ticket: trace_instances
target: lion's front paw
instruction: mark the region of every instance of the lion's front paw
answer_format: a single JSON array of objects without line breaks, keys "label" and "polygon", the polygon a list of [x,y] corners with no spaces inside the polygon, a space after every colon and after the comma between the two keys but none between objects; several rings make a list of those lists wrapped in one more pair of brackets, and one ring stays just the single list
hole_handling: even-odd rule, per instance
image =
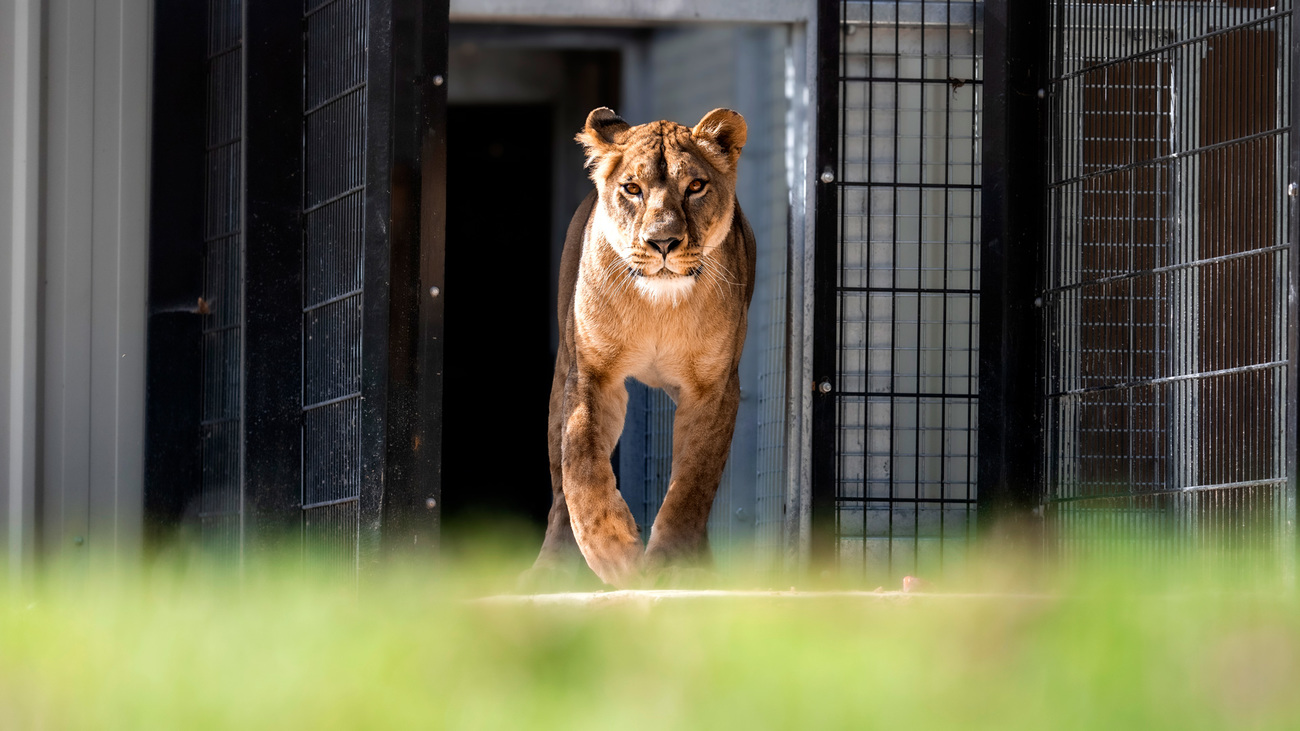
[{"label": "lion's front paw", "polygon": [[598,547],[593,547],[590,552],[584,551],[584,555],[590,568],[607,584],[619,589],[628,589],[641,588],[643,583],[642,566],[642,551],[639,541],[630,543],[609,541]]}]

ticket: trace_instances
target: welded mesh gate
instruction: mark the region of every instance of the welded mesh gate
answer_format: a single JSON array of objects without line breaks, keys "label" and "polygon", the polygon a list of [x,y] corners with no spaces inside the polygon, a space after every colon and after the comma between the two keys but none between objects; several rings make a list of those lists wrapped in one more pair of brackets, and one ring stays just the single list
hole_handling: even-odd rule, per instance
[{"label": "welded mesh gate", "polygon": [[1051,9],[1049,108],[1050,210],[1040,298],[1045,348],[1044,480],[1048,507],[1067,553],[1083,535],[1171,536],[1181,543],[1280,548],[1294,514],[1293,459],[1293,310],[1289,299],[1293,206],[1287,194],[1292,152],[1290,136],[1292,0],[1241,0],[1144,4],[1056,0]]},{"label": "welded mesh gate", "polygon": [[[833,538],[829,548],[846,574],[864,575],[871,581],[917,572],[930,573],[963,558],[975,525],[978,395],[979,240],[981,199],[982,3],[960,0],[849,2],[823,4],[822,23],[833,22],[840,38],[832,88],[827,89],[828,66],[822,66],[822,106],[839,110],[833,127],[821,126],[822,169],[818,223],[817,317],[815,338],[814,521]],[[828,202],[838,212],[826,216]]]},{"label": "welded mesh gate", "polygon": [[[202,149],[202,164],[161,167],[152,180],[155,190],[177,190],[166,235],[155,229],[153,248],[170,254],[151,260],[151,280],[174,280],[175,298],[199,303],[195,310],[162,309],[199,315],[202,329],[150,324],[150,453],[147,508],[161,538],[176,524],[196,528],[202,543],[224,557],[239,560],[253,552],[280,558],[301,557],[349,574],[378,555],[381,541],[393,549],[427,551],[436,544],[439,489],[442,310],[442,250],[444,194],[447,3],[434,0],[205,0],[159,0],[159,38],[206,39],[207,43],[161,42],[155,65],[173,89],[206,89],[187,102],[158,106],[154,157],[188,159]],[[203,364],[201,381],[175,365],[191,358]]]}]

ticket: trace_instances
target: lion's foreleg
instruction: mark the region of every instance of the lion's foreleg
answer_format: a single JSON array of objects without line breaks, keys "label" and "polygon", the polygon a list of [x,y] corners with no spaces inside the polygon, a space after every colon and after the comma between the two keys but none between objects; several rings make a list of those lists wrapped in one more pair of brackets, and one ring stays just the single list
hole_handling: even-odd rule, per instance
[{"label": "lion's foreleg", "polygon": [[707,522],[728,454],[734,430],[740,395],[738,375],[734,371],[725,383],[698,393],[683,392],[674,420],[673,459],[669,490],[654,522],[646,552],[646,567],[652,571],[670,564],[687,564],[708,561]]},{"label": "lion's foreleg", "polygon": [[616,487],[610,457],[621,431],[627,403],[627,394],[622,382],[609,379],[605,381],[575,373],[570,379],[565,399],[566,412],[562,448],[562,473],[563,489],[574,537],[587,563],[604,582],[623,588],[633,584],[639,579],[642,549],[637,528],[631,513]]}]

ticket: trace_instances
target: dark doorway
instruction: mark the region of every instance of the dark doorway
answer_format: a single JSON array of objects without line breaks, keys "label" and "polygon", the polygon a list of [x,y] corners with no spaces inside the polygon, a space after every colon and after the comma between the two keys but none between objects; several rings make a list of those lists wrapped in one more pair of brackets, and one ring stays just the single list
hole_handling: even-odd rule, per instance
[{"label": "dark doorway", "polygon": [[448,117],[447,253],[446,334],[442,516],[448,539],[479,523],[515,518],[543,527],[550,500],[546,431],[548,402],[553,362],[549,336],[556,309],[551,289],[552,107],[543,104],[525,105],[485,104],[451,106]]}]

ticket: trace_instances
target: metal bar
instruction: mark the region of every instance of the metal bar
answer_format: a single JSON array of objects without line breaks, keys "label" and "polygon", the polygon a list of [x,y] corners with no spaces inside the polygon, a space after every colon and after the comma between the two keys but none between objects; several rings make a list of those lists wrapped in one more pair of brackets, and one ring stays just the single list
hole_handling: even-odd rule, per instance
[{"label": "metal bar", "polygon": [[1287,129],[1273,129],[1222,141],[1221,142],[1163,156],[1155,157],[1124,165],[1095,171],[1063,180],[1050,182],[1049,188],[1054,189],[1065,187],[1088,180],[1147,167],[1152,167],[1220,149],[1271,137],[1277,137],[1287,133]]},{"label": "metal bar", "polygon": [[1286,340],[1289,365],[1286,378],[1286,406],[1289,410],[1285,425],[1285,456],[1286,484],[1284,502],[1282,561],[1285,581],[1293,588],[1297,582],[1297,555],[1300,551],[1296,523],[1300,516],[1297,511],[1297,481],[1300,477],[1297,468],[1297,453],[1300,449],[1300,372],[1300,299],[1296,293],[1300,282],[1300,136],[1297,132],[1296,115],[1300,113],[1300,13],[1292,6],[1289,27],[1281,34],[1288,42],[1282,47],[1289,50],[1289,57],[1282,56],[1283,63],[1289,64],[1285,78],[1290,88],[1283,90],[1287,98],[1286,120],[1288,125],[1289,145],[1287,167],[1287,231],[1289,247],[1288,259],[1287,318]]},{"label": "metal bar", "polygon": [[308,18],[328,8],[333,5],[337,4],[340,0],[327,0],[326,2],[319,3],[316,7],[307,9],[304,15],[304,19]]},{"label": "metal bar", "polygon": [[840,391],[839,395],[843,397],[876,398],[922,398],[945,399],[975,400],[979,398],[978,394],[962,394],[942,392],[908,392],[900,391],[878,392],[856,391]]},{"label": "metal bar", "polygon": [[[205,152],[213,152],[217,150],[234,146],[239,145],[242,141],[238,139],[228,140],[215,144],[209,144],[204,147]],[[228,232],[223,235],[230,235]]]},{"label": "metal bar", "polygon": [[1112,384],[1061,391],[1044,395],[1046,399],[1052,399],[1076,395],[1121,390],[1186,381],[1200,380],[1227,375],[1279,368],[1287,365],[1289,361],[1283,360],[1197,373],[1166,377],[1129,381],[1117,384]]},{"label": "metal bar", "polygon": [[[365,164],[363,206],[365,222],[361,254],[362,286],[360,473],[357,500],[356,566],[359,575],[378,561],[382,536],[381,513],[385,490],[391,482],[403,479],[399,465],[389,460],[395,422],[392,372],[401,347],[393,344],[394,304],[412,296],[399,250],[409,239],[407,220],[395,220],[394,207],[410,201],[410,172],[400,159],[396,136],[404,109],[399,109],[399,99],[413,94],[414,88],[398,88],[409,81],[409,69],[399,67],[399,31],[396,21],[397,3],[393,0],[370,0],[365,8],[366,70],[360,82],[364,87],[366,118],[363,132]],[[319,110],[307,109],[304,118]],[[346,91],[331,95],[343,99]]]},{"label": "metal bar", "polygon": [[[382,526],[380,547],[387,553],[427,555],[437,549],[441,495],[443,360],[443,303],[445,244],[447,68],[449,0],[391,0],[392,66],[390,154],[392,190],[386,207],[374,210],[392,222],[389,254],[391,287],[387,304],[388,329],[387,380],[387,475],[362,494],[361,516],[366,530],[373,522]],[[378,277],[368,282],[367,287],[382,285]],[[384,81],[372,75],[372,82]]]},{"label": "metal bar", "polygon": [[[1282,19],[1290,15],[1291,11],[1274,11],[1242,23],[1233,23],[1229,21],[1217,21],[1216,25],[1223,23],[1218,29],[1179,41],[1151,48],[1141,52],[1116,57],[1108,56],[1111,60],[1089,66],[1081,67],[1078,71],[1067,73],[1053,79],[1053,81],[1066,81],[1097,70],[1113,67],[1120,64],[1162,55],[1170,51],[1224,35]],[[1127,28],[1132,27],[1115,18],[1114,25],[1107,25],[1100,29],[1111,33],[1118,28]]]},{"label": "metal bar", "polygon": [[304,116],[310,117],[320,110],[345,97],[366,87],[367,82],[363,81],[354,85],[348,87],[329,96],[323,100],[307,108],[304,112]]},{"label": "metal bar", "polygon": [[939,294],[944,295],[953,294],[978,295],[981,290],[975,289],[935,288],[913,287],[874,287],[842,286],[837,289],[842,293],[877,293],[900,294]]},{"label": "metal bar", "polygon": [[[898,376],[898,309],[896,301],[890,308],[890,378],[888,450],[891,465],[897,460],[898,414],[898,399],[893,393]],[[890,274],[891,286],[897,287],[899,251],[898,230],[899,187],[891,186],[891,234],[890,238],[891,258]],[[899,181],[900,118],[899,86],[896,81],[893,85],[892,123],[893,133],[891,140],[891,181]],[[892,575],[893,570],[894,538],[894,524],[895,512],[890,510],[887,521],[887,568]],[[893,27],[893,60],[896,70],[901,64],[901,26],[896,23]],[[891,468],[888,477],[888,493],[891,500],[897,496],[897,470]],[[875,55],[874,42],[870,53]]]},{"label": "metal bar", "polygon": [[1141,270],[1063,285],[1050,289],[1044,290],[1043,294],[1047,296],[1091,286],[1104,285],[1141,277],[1203,267],[1210,265],[1247,258],[1288,250],[1289,244],[1280,244],[1267,247],[1186,262],[1178,264]]},{"label": "metal bar", "polygon": [[359,496],[351,496],[333,500],[321,501],[302,505],[303,511],[332,506],[357,502],[361,499]]},{"label": "metal bar", "polygon": [[840,82],[891,83],[896,81],[900,83],[931,84],[952,86],[957,89],[966,86],[983,86],[983,81],[978,79],[949,77],[941,78],[901,77],[897,78],[870,76],[840,76]]},{"label": "metal bar", "polygon": [[240,50],[242,43],[235,43],[207,54],[206,60],[211,61],[231,53],[235,51]]},{"label": "metal bar", "polygon": [[[303,215],[305,216],[355,194],[365,191],[366,187],[362,184],[333,195],[324,200],[318,202],[303,208]],[[385,0],[375,0],[381,2]]]},{"label": "metal bar", "polygon": [[237,236],[243,233],[239,228],[235,228],[228,231],[225,231],[219,234],[203,236],[202,240],[204,243],[208,243]]},{"label": "metal bar", "polygon": [[[849,503],[861,502],[866,503],[875,503],[891,505],[898,504],[922,504],[945,505],[973,505],[977,503],[976,499],[944,497],[936,498],[901,497],[886,498],[861,496],[841,496],[838,501]],[[918,537],[914,534],[913,538]]]},{"label": "metal bar", "polygon": [[933,190],[978,190],[981,186],[977,184],[957,184],[953,183],[947,184],[937,183],[885,182],[850,181],[846,180],[840,182],[840,187],[876,187],[896,189]]},{"label": "metal bar", "polygon": [[839,401],[833,390],[837,387],[839,346],[838,319],[839,245],[838,239],[839,189],[835,182],[841,176],[839,142],[840,16],[841,6],[839,0],[817,0],[816,164],[811,173],[818,178],[814,203],[815,233],[813,328],[813,382],[802,387],[814,389],[812,437],[812,557],[815,562],[832,562],[835,556],[835,545],[838,421],[836,410]]},{"label": "metal bar", "polygon": [[362,393],[358,392],[353,392],[341,396],[303,405],[302,409],[304,413],[310,411],[362,397]]},{"label": "metal bar", "polygon": [[302,307],[302,312],[305,314],[318,310],[327,306],[333,304],[349,299],[362,294],[365,292],[365,288],[358,288],[341,293],[325,300]]},{"label": "metal bar", "polygon": [[[864,127],[868,141],[866,144],[868,152],[875,137],[875,111],[877,85],[869,84],[866,89],[868,102],[863,112],[865,119]],[[867,46],[867,61],[869,69],[875,67],[875,49],[874,35],[869,35]],[[868,236],[868,255],[866,259],[866,273],[868,282],[874,273],[874,267],[870,255],[870,245]],[[869,297],[864,307],[867,321],[871,319],[871,302]],[[873,21],[877,7],[873,2],[868,11],[868,20]],[[867,165],[867,181],[871,183],[874,176],[874,166]],[[861,559],[865,567],[867,561],[867,548],[864,541],[861,553]],[[868,531],[865,511],[863,511],[861,532],[865,535]],[[856,31],[853,26],[848,26],[843,30],[847,33]],[[837,452],[843,452],[842,440],[837,445]],[[847,6],[842,13],[847,20],[848,11]],[[839,484],[835,487],[837,495],[841,492]],[[837,508],[837,532],[839,532]],[[869,24],[874,27],[874,21]],[[866,340],[869,348],[870,341]],[[892,422],[888,427],[892,429]],[[842,281],[837,284],[843,285]]]},{"label": "metal bar", "polygon": [[1054,504],[1076,504],[1095,501],[1150,497],[1157,496],[1182,495],[1190,493],[1227,491],[1250,487],[1283,485],[1286,480],[1283,476],[1272,479],[1266,479],[1207,485],[1195,485],[1174,489],[1165,489],[1146,491],[1113,493],[1079,496],[1062,497],[1052,500]]},{"label": "metal bar", "polygon": [[1042,364],[1040,309],[1034,306],[1035,292],[1040,281],[1041,243],[1046,228],[1042,213],[1046,208],[1043,149],[1031,141],[1043,139],[1045,99],[1038,92],[1046,88],[1048,35],[1041,32],[1050,16],[1043,4],[989,0],[985,7],[985,123],[982,216],[979,397],[979,510],[995,520],[980,520],[984,529],[1001,518],[1024,519],[1042,502],[1042,445],[1043,401],[1039,393]]},{"label": "metal bar", "polygon": [[983,8],[977,3],[964,4],[954,9],[950,8],[945,12],[945,7],[932,3],[928,5],[920,0],[847,0],[843,23],[847,25],[861,25],[881,27],[916,28],[956,28],[974,27],[981,19]]}]

